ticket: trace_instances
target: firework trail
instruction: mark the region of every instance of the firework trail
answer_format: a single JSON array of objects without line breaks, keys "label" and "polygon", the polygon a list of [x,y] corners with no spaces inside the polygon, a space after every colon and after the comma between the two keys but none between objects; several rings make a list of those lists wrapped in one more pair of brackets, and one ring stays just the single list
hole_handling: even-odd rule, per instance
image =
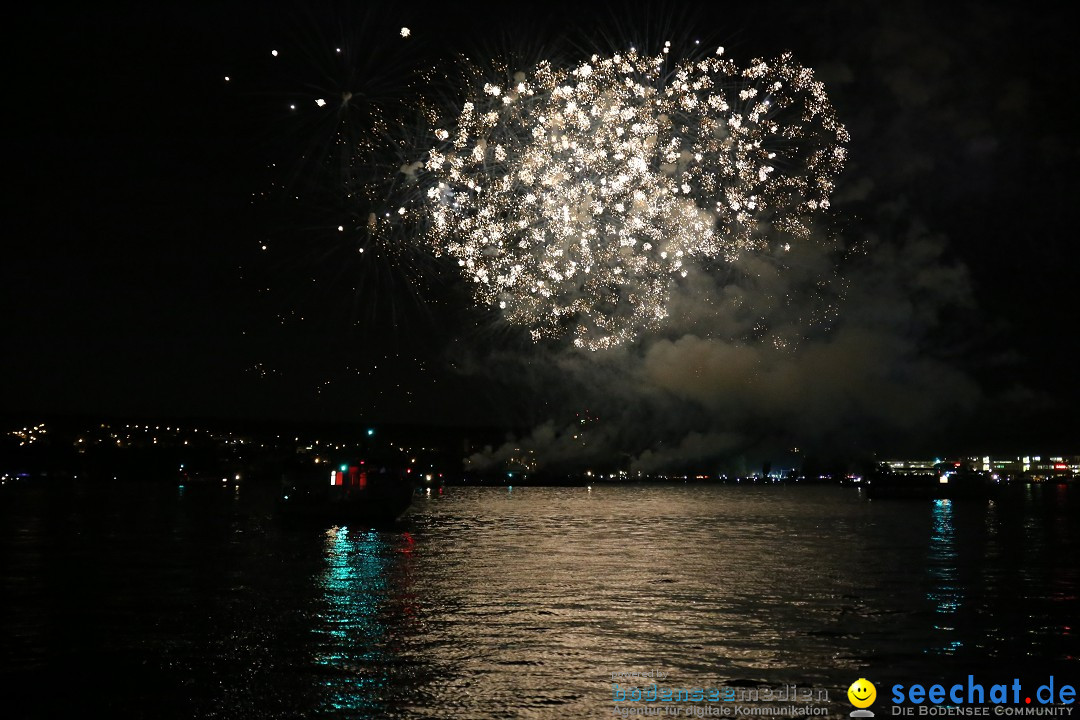
[{"label": "firework trail", "polygon": [[401,228],[375,228],[374,217],[384,217],[396,164],[389,164],[394,152],[387,128],[405,126],[415,111],[405,103],[425,46],[402,21],[401,13],[373,6],[317,3],[284,15],[289,26],[274,32],[273,40],[260,47],[259,60],[248,60],[258,72],[238,72],[225,78],[245,98],[265,126],[266,189],[255,197],[267,201],[274,218],[267,222],[270,239],[266,263],[276,275],[274,292],[288,307],[283,317],[326,315],[326,311],[300,312],[298,305],[324,301],[332,293],[350,308],[350,326],[406,328],[414,321],[426,319],[429,309],[425,294],[430,280],[438,278],[432,253]]},{"label": "firework trail", "polygon": [[398,219],[414,220],[435,253],[452,258],[472,284],[475,302],[496,308],[509,323],[527,328],[534,340],[572,336],[575,346],[595,350],[619,345],[665,323],[672,286],[694,268],[765,248],[773,232],[805,237],[808,217],[828,207],[834,178],[843,166],[847,134],[813,73],[786,54],[773,61],[754,60],[744,69],[722,56],[722,48],[713,56],[673,61],[669,43],[658,56],[644,56],[633,50],[563,68],[543,61],[530,72],[505,72],[498,78],[474,72],[465,101],[450,112],[428,112],[432,130],[417,160],[399,167],[412,194],[397,210]]}]

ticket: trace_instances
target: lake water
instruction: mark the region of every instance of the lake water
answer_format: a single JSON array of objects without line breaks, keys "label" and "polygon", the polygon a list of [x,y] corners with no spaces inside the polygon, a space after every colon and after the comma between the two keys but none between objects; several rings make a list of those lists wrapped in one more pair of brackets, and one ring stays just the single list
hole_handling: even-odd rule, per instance
[{"label": "lake water", "polygon": [[[1080,680],[1076,621],[1080,620],[1080,492],[1061,486],[1019,488],[996,500],[866,501],[854,487],[631,486],[580,488],[448,488],[419,493],[408,516],[393,529],[282,527],[273,515],[269,488],[47,485],[37,483],[1,493],[3,600],[3,683],[14,718],[63,716],[273,718],[536,718],[605,717],[642,703],[615,703],[612,687],[741,688],[789,688],[817,692],[822,714],[847,716],[846,688],[860,676],[878,684],[880,718],[891,684],[965,679],[972,673],[987,683],[1054,674],[1059,682]],[[612,674],[660,672],[658,679]]]}]

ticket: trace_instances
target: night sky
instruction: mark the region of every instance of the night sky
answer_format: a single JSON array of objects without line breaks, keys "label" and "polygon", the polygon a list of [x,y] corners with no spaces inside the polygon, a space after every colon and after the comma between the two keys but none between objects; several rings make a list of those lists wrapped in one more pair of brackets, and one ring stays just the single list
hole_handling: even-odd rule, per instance
[{"label": "night sky", "polygon": [[[577,4],[225,4],[136,6],[117,11],[87,5],[28,9],[9,29],[7,144],[9,226],[0,277],[5,303],[0,413],[17,417],[64,414],[503,425],[531,431],[533,442],[569,456],[567,431],[585,411],[596,416],[591,453],[621,453],[642,467],[804,441],[840,449],[953,447],[982,451],[1033,446],[1076,451],[1077,365],[1076,139],[1074,27],[1021,3],[715,3],[704,9],[613,3],[582,16]],[[374,107],[410,105],[417,69],[446,66],[460,53],[477,59],[514,51],[525,57],[582,60],[590,44],[658,49],[665,39],[721,44],[740,62],[789,50],[818,73],[852,138],[827,225],[844,247],[839,315],[844,331],[809,340],[783,360],[752,357],[724,322],[656,335],[600,361],[551,342],[538,346],[471,305],[467,288],[446,264],[418,255],[399,262],[359,257],[354,242],[335,227],[368,213],[318,190],[334,186],[307,158],[336,137],[287,108],[319,88],[350,82],[364,89]],[[320,58],[341,42],[355,58],[352,73]],[[777,288],[758,283],[746,293],[772,297]]]}]

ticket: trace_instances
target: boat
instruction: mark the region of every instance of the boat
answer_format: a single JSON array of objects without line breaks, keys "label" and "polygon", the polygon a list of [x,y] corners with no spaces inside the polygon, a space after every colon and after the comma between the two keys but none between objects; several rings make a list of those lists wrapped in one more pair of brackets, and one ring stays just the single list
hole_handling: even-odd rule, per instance
[{"label": "boat", "polygon": [[937,463],[932,470],[899,472],[881,464],[864,479],[863,486],[869,499],[879,498],[946,499],[964,497],[995,497],[1002,487],[1000,479],[990,473],[977,471],[962,462]]},{"label": "boat", "polygon": [[292,468],[283,473],[282,490],[278,503],[279,516],[289,520],[305,520],[338,524],[356,523],[368,525],[394,523],[410,508],[415,488],[408,471],[385,466],[370,466],[363,461],[335,466],[333,470],[326,464],[305,468]]}]

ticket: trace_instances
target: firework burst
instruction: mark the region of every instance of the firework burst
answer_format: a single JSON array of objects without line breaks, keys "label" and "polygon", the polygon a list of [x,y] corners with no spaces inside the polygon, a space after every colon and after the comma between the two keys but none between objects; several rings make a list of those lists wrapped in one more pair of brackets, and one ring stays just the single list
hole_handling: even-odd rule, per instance
[{"label": "firework burst", "polygon": [[773,232],[805,237],[808,217],[828,207],[834,178],[844,163],[847,135],[814,74],[786,54],[771,62],[756,59],[743,69],[721,55],[673,61],[666,46],[661,54],[646,57],[633,50],[563,68],[543,61],[529,72],[473,73],[466,100],[450,112],[429,112],[432,129],[419,160],[400,166],[415,200],[402,203],[396,214],[417,221],[435,253],[452,258],[473,285],[476,302],[499,309],[506,321],[527,328],[535,340],[571,335],[576,346],[594,350],[619,345],[665,322],[672,285],[699,263],[730,260],[742,252],[761,250]]}]

